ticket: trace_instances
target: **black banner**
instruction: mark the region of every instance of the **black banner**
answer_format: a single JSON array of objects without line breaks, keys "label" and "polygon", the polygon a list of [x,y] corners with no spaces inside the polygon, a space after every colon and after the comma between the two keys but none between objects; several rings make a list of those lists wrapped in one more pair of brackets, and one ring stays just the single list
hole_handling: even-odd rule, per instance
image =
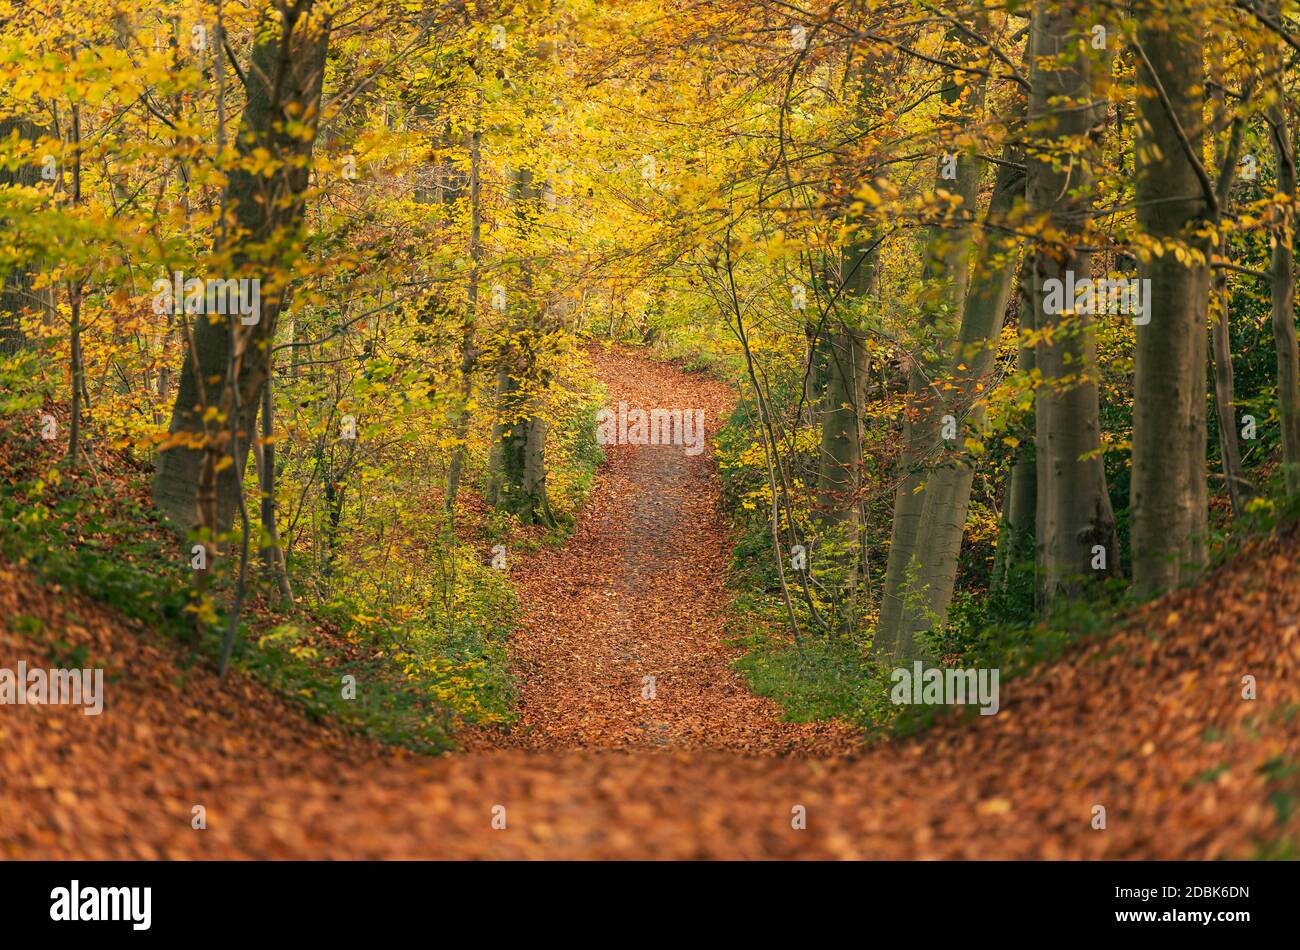
[{"label": "black banner", "polygon": [[682,937],[686,918],[704,931],[771,939],[786,932],[806,938],[837,921],[860,929],[868,945],[875,927],[951,936],[1066,934],[1121,934],[1230,940],[1265,927],[1271,931],[1294,919],[1282,902],[1294,900],[1295,865],[1263,862],[1176,863],[1172,862],[1034,863],[1030,862],[694,863],[201,862],[161,863],[97,862],[0,862],[0,916],[6,936],[34,933],[80,938],[112,935],[116,939],[243,937],[269,934],[332,939],[407,934],[413,926],[432,939],[465,926],[484,927],[493,940],[517,930],[521,937],[537,939],[564,914],[566,929],[616,934],[659,929]]}]

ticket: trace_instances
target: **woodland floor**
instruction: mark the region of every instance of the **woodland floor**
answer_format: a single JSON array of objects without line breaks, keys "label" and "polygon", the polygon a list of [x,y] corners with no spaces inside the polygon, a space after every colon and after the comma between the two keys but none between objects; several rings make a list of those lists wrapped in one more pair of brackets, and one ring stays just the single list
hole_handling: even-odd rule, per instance
[{"label": "woodland floor", "polygon": [[[750,693],[729,665],[735,654],[723,639],[729,545],[710,454],[687,458],[679,447],[612,447],[574,538],[564,547],[521,557],[510,567],[526,611],[511,652],[521,683],[521,718],[509,735],[481,731],[467,738],[467,751],[430,760],[306,723],[295,709],[239,676],[220,686],[210,670],[178,670],[165,643],[132,634],[131,623],[84,599],[34,583],[24,571],[0,563],[0,615],[34,614],[69,645],[83,645],[109,669],[108,702],[101,717],[57,706],[0,707],[0,858],[280,858],[492,857],[621,858],[1158,858],[1252,857],[1277,839],[1300,839],[1300,693],[1300,535],[1259,541],[1201,583],[1137,611],[1113,636],[1076,646],[1058,661],[1002,686],[999,715],[939,725],[922,736],[864,746],[846,724],[785,724],[776,705]],[[623,352],[593,353],[614,404],[708,408],[710,433],[729,402],[724,386]],[[30,639],[0,631],[0,666],[36,662]],[[1242,700],[1240,683],[1246,673],[1258,680],[1258,700]],[[191,807],[206,807],[208,829],[191,830]],[[1090,828],[1095,804],[1108,809],[1107,829]],[[791,829],[791,809],[806,808],[807,830]],[[655,699],[641,699],[643,676],[655,676]],[[507,828],[491,828],[495,805],[506,807]]]}]

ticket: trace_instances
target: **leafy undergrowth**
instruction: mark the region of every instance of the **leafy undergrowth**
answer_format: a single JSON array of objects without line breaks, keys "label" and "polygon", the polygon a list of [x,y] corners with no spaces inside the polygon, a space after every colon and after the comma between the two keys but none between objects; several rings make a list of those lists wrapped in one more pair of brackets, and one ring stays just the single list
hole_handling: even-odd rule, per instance
[{"label": "leafy undergrowth", "polygon": [[[730,566],[732,608],[727,633],[733,645],[743,652],[732,664],[753,691],[780,704],[787,721],[810,722],[859,719],[863,677],[867,671],[863,646],[857,634],[819,631],[788,561],[785,571],[793,609],[802,633],[797,639],[790,632],[787,611],[773,557],[770,521],[771,495],[766,472],[766,457],[756,440],[754,406],[742,401],[721,428],[717,440],[723,499],[730,512],[735,537]],[[800,538],[810,542],[811,512],[800,512]],[[813,586],[813,603],[823,611],[829,607]]]},{"label": "leafy undergrowth", "polygon": [[[507,581],[484,569],[478,584],[444,612],[433,602],[418,610],[376,609],[360,593],[337,595],[319,606],[278,610],[255,584],[245,610],[232,663],[298,705],[311,720],[328,720],[367,736],[430,753],[453,749],[457,732],[467,724],[509,721],[515,686],[506,672],[505,640],[513,624],[514,600]],[[40,440],[35,409],[25,406],[0,418],[0,521],[8,526],[0,540],[2,557],[46,584],[81,593],[140,623],[142,629],[173,642],[184,665],[213,664],[227,620],[220,608],[210,624],[195,625],[188,554],[178,538],[157,518],[148,494],[148,470],[125,454],[100,446],[81,468],[73,472],[63,462],[64,442]],[[216,604],[230,603],[230,578],[217,570],[213,591]],[[15,630],[39,629],[18,617]]]},{"label": "leafy undergrowth", "polygon": [[[868,602],[846,633],[818,624],[791,564],[789,546],[782,544],[790,603],[787,608],[774,562],[770,521],[772,498],[754,405],[742,400],[722,427],[717,438],[723,496],[736,532],[730,572],[734,614],[728,624],[728,636],[743,653],[733,664],[751,690],[779,703],[787,720],[798,722],[850,721],[860,729],[868,742],[915,736],[941,724],[966,723],[979,718],[978,705],[895,704],[891,671],[869,657],[877,606]],[[920,642],[943,668],[998,670],[1001,688],[1059,660],[1067,651],[1114,636],[1143,614],[1144,605],[1134,601],[1125,581],[1119,578],[1094,586],[1083,598],[1059,602],[1049,617],[1039,618],[1035,612],[1033,563],[1013,566],[1005,592],[993,598],[987,590],[989,578],[981,575],[975,589],[957,589],[946,626],[938,635],[920,634]],[[1218,527],[1212,535],[1214,555],[1204,577],[1300,520],[1300,498],[1282,498],[1280,480],[1257,472],[1274,496],[1255,498],[1244,517]],[[817,519],[811,509],[795,510],[798,539],[807,543],[812,605],[823,620],[834,620],[833,607],[824,596],[827,558],[819,548]],[[787,464],[795,482],[815,477],[818,444],[795,441]],[[720,360],[703,360],[700,368],[714,376],[726,373]],[[787,612],[793,610],[802,634],[792,637]],[[873,562],[883,565],[884,549],[872,548]],[[879,512],[878,523],[889,525],[888,509]],[[776,391],[773,399],[796,397]]]},{"label": "leafy undergrowth", "polygon": [[777,701],[790,721],[808,722],[843,718],[853,720],[860,718],[863,684],[872,671],[854,638],[844,635],[823,636],[805,633],[797,643],[785,632],[763,618],[761,605],[741,593],[734,604],[735,613],[728,630],[733,645],[744,651],[734,664],[754,692]]}]

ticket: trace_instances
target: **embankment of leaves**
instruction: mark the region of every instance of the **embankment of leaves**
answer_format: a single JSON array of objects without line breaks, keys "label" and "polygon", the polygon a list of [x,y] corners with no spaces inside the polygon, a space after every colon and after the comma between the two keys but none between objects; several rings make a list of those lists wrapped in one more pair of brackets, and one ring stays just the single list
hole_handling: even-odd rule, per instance
[{"label": "embankment of leaves", "polygon": [[[376,610],[365,616],[359,598],[340,598],[331,604],[280,612],[261,596],[256,579],[241,624],[234,665],[300,707],[308,718],[332,722],[344,729],[430,754],[455,747],[457,731],[468,723],[509,720],[515,687],[506,671],[505,642],[513,622],[513,600],[508,591],[483,614],[491,623],[456,625],[449,631],[437,610],[397,617]],[[0,522],[6,526],[0,538],[0,556],[28,571],[43,584],[81,593],[142,624],[148,636],[163,639],[180,666],[214,665],[227,619],[222,606],[230,602],[230,563],[215,572],[213,594],[218,610],[212,621],[197,632],[191,605],[188,559],[178,538],[158,520],[148,496],[148,470],[126,455],[100,447],[94,453],[94,464],[72,471],[63,462],[64,442],[40,440],[33,410],[0,416]],[[8,619],[12,631],[33,637],[33,648],[48,652],[49,632],[36,629],[20,614]]]}]

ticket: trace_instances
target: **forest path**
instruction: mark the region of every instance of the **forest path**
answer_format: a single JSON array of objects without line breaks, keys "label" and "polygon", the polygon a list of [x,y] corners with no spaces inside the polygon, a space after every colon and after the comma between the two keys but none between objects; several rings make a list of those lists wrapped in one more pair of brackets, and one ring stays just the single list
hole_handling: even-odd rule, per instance
[{"label": "forest path", "polygon": [[[1252,544],[1204,581],[1135,611],[1115,633],[1073,647],[1025,677],[1002,683],[998,715],[939,724],[921,736],[863,747],[857,758],[745,753],[817,750],[827,736],[779,723],[774,708],[745,694],[726,666],[729,653],[716,634],[727,606],[721,580],[727,549],[707,466],[668,464],[631,447],[614,451],[572,546],[517,565],[528,621],[515,651],[525,678],[522,748],[476,750],[429,760],[304,721],[300,710],[238,674],[221,684],[209,668],[180,669],[166,642],[136,635],[129,622],[99,604],[34,582],[26,571],[0,562],[0,614],[47,630],[51,657],[75,644],[109,671],[104,715],[86,717],[74,706],[0,706],[0,858],[1248,858],[1300,837],[1300,536],[1295,531]],[[709,398],[679,386],[714,384],[642,360],[641,369],[613,356],[605,371],[614,395],[672,406]],[[36,658],[40,645],[0,623],[0,667]],[[670,515],[632,496],[639,486],[661,486]],[[656,700],[641,705],[640,676],[658,675]],[[624,372],[657,388],[637,391],[617,378]],[[1257,699],[1242,698],[1244,675],[1256,678]],[[1098,805],[1107,809],[1105,830],[1092,827]],[[193,829],[196,806],[204,808],[206,829]]]},{"label": "forest path", "polygon": [[573,537],[561,549],[545,549],[519,559],[510,574],[525,611],[510,647],[520,690],[521,718],[509,735],[490,734],[468,740],[471,747],[496,746],[558,751],[577,748],[726,750],[740,753],[829,755],[854,749],[858,732],[844,723],[784,723],[778,704],[752,694],[730,664],[738,654],[725,643],[730,596],[726,587],[732,537],[720,507],[720,490],[711,441],[735,403],[732,390],[714,379],[623,350],[593,345],[588,353],[607,390],[610,410],[663,409],[703,414],[705,439],[687,445],[611,445]]}]

